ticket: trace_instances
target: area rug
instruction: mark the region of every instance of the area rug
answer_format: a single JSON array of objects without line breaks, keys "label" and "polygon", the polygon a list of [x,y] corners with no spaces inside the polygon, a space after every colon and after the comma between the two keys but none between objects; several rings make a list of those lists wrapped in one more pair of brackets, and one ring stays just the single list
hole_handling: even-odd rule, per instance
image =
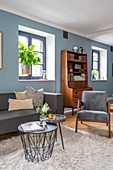
[{"label": "area rug", "polygon": [[37,162],[32,163],[25,160],[23,151],[21,143],[20,137],[13,137],[10,139],[4,140],[0,142],[0,170],[113,170],[113,139],[110,139],[103,137],[90,133],[80,133],[82,132],[75,133],[74,130],[62,126],[62,130],[63,134],[65,148],[63,151],[61,143],[60,137],[58,134],[58,139],[56,143],[55,144],[52,156],[52,157],[48,160],[44,162],[35,163]]}]

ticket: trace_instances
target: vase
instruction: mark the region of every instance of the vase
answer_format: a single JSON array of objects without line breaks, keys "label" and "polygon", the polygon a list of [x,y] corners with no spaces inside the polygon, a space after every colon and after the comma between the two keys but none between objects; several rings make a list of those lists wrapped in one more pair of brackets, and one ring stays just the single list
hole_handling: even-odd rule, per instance
[{"label": "vase", "polygon": [[46,118],[46,115],[42,116],[41,114],[40,116],[40,124],[44,129],[47,125]]}]

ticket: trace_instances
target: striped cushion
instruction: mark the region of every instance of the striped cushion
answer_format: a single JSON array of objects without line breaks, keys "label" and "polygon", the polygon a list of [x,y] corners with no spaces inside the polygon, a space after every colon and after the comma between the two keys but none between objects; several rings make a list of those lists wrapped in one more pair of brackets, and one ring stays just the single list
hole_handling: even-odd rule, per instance
[{"label": "striped cushion", "polygon": [[31,98],[32,99],[19,100],[13,99],[9,99],[9,107],[8,111],[16,110],[27,109],[33,109],[33,99]]}]

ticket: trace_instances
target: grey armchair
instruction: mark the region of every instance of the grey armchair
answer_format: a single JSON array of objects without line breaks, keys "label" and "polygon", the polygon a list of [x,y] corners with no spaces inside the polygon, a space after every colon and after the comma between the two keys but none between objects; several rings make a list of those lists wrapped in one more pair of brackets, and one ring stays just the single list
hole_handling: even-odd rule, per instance
[{"label": "grey armchair", "polygon": [[[75,132],[77,132],[78,122],[79,121],[84,122],[82,121],[97,122],[105,123],[108,125],[109,135],[110,138],[110,109],[110,104],[109,100],[107,103],[107,93],[104,91],[83,91],[82,96],[82,101],[78,100],[77,113],[76,121],[76,125]],[[81,105],[81,109],[80,111],[80,107]]]}]

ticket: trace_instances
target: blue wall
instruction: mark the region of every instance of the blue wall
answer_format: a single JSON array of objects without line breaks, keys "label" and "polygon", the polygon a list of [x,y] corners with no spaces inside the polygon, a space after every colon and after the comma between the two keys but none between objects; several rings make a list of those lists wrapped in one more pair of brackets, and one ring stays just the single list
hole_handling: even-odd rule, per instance
[{"label": "blue wall", "polygon": [[[11,92],[15,90],[16,91],[21,91],[25,90],[28,84],[37,89],[43,87],[45,91],[60,92],[60,88],[61,60],[61,50],[72,50],[73,46],[78,46],[78,47],[82,46],[84,49],[84,53],[87,53],[88,57],[88,68],[89,82],[89,86],[93,87],[95,91],[96,90],[105,90],[107,91],[109,96],[113,93],[112,86],[113,80],[112,75],[112,71],[113,55],[110,51],[110,50],[109,46],[89,40],[89,39],[70,33],[69,32],[69,36],[68,40],[62,38],[63,32],[62,30],[33,21],[20,16],[16,15],[0,10],[0,30],[3,34],[3,68],[0,72],[0,92]],[[55,53],[56,59],[55,57],[56,72],[55,77],[56,75],[56,81],[54,82],[19,82],[18,79],[18,25],[21,25],[36,29],[50,33],[55,34]],[[108,81],[98,82],[92,82],[90,78],[91,66],[91,46],[93,45],[102,48],[107,49],[108,51]]]}]

